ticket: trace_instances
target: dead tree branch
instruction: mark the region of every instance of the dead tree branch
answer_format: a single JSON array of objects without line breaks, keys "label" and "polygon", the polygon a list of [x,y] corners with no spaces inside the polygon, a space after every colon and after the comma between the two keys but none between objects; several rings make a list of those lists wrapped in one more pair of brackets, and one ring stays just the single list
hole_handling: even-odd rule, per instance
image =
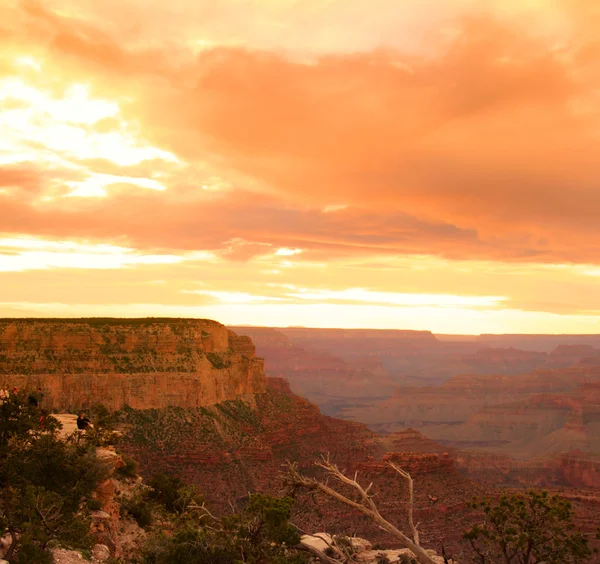
[{"label": "dead tree branch", "polygon": [[414,524],[413,516],[414,502],[414,482],[409,472],[404,470],[392,462],[388,462],[388,464],[391,468],[408,481],[409,491],[409,500],[408,517],[409,525],[412,531],[415,544],[420,546],[418,526]]},{"label": "dead tree branch", "polygon": [[357,476],[353,479],[348,477],[334,464],[330,460],[328,456],[315,464],[325,470],[327,476],[349,486],[359,494],[360,501],[352,500],[328,485],[316,479],[307,477],[300,472],[297,465],[293,463],[288,463],[288,476],[295,485],[314,491],[318,491],[329,497],[355,509],[368,517],[381,528],[391,534],[413,553],[420,564],[436,564],[427,552],[382,516],[373,500],[373,494],[369,493],[372,487],[371,483],[367,488],[363,488],[357,480]]}]

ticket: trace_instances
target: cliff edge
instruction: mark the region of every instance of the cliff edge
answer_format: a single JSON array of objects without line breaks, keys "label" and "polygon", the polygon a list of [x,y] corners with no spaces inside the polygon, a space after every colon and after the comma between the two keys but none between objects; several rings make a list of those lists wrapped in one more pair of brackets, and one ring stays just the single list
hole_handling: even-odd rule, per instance
[{"label": "cliff edge", "polygon": [[93,318],[86,319],[0,319],[0,385],[34,388],[41,387],[45,394],[44,404],[47,409],[66,410],[85,408],[99,402],[111,409],[119,409],[127,405],[138,410],[173,406],[189,408],[205,406],[266,392],[266,382],[263,359],[257,357],[251,338],[238,336],[217,321],[192,319],[121,319]]}]

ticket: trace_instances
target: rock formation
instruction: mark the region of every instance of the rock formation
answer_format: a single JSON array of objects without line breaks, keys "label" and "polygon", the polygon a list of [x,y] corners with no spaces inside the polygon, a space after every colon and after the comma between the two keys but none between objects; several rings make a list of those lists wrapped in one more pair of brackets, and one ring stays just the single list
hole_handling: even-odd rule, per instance
[{"label": "rock formation", "polygon": [[[447,547],[456,547],[470,514],[464,502],[483,489],[457,471],[451,457],[437,444],[438,455],[420,455],[420,442],[426,450],[433,443],[412,432],[410,441],[411,453],[403,453],[403,438],[380,437],[361,424],[322,415],[314,404],[292,393],[287,382],[277,378],[269,378],[266,393],[256,395],[252,402],[228,401],[214,406],[195,409],[122,410],[123,439],[118,447],[139,460],[142,475],[148,476],[158,472],[175,472],[184,479],[199,484],[212,508],[226,512],[233,506],[243,507],[248,492],[258,491],[280,495],[286,491],[281,479],[285,461],[296,461],[305,472],[315,472],[312,464],[321,455],[330,454],[333,461],[350,472],[358,471],[362,480],[373,481],[385,513],[398,524],[406,526],[407,487],[403,480],[389,474],[383,459],[391,448],[394,452],[387,457],[409,465],[417,479],[415,518],[423,524],[423,543],[437,550],[443,541]],[[327,530],[337,534],[352,531],[378,542],[389,542],[390,538],[349,508],[327,500],[320,500],[316,505],[312,496],[299,496],[295,522],[305,530]]]},{"label": "rock formation", "polygon": [[[600,340],[586,335],[583,339],[565,337],[565,344],[554,338],[533,339],[523,335],[523,344],[542,343],[544,350],[523,350],[512,345],[513,339],[507,336],[509,346],[489,346],[504,344],[502,339],[492,339],[489,343],[483,338],[473,337],[467,340],[454,336],[437,336],[425,331],[359,330],[292,328],[232,327],[236,333],[250,336],[256,345],[258,354],[266,359],[267,376],[287,378],[294,392],[313,400],[327,414],[337,416],[343,414],[345,409],[378,404],[382,400],[392,397],[394,388],[400,387],[401,393],[411,393],[422,386],[440,386],[449,380],[456,384],[459,377],[500,376],[521,376],[539,369],[549,370],[579,365],[600,366],[600,351],[589,344]],[[502,385],[512,385],[512,381],[504,379]]]},{"label": "rock formation", "polygon": [[165,407],[171,405],[183,407],[197,407],[265,392],[264,361],[256,356],[250,338],[238,336],[219,323],[210,320],[156,319],[142,319],[0,320],[0,385],[34,388],[41,387],[45,394],[45,407],[57,410],[81,409],[99,402],[114,410],[127,405],[140,409]]}]

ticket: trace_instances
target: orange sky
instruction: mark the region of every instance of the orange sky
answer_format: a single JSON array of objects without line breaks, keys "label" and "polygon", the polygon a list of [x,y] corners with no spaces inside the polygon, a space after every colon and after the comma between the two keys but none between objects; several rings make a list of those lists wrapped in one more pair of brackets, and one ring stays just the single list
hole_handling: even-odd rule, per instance
[{"label": "orange sky", "polygon": [[164,0],[149,3],[141,0],[4,0],[0,5],[0,316],[162,315],[207,317],[234,324],[417,328],[446,333],[515,332],[600,332],[600,39],[600,8],[595,0]]}]

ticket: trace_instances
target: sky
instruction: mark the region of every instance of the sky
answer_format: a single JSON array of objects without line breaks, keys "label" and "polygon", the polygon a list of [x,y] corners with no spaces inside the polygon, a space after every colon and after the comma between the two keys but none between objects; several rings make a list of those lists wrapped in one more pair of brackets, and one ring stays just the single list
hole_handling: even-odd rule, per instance
[{"label": "sky", "polygon": [[246,325],[420,329],[443,333],[600,333],[600,4],[592,0],[134,0],[4,0],[0,5],[0,316],[199,317]]}]

